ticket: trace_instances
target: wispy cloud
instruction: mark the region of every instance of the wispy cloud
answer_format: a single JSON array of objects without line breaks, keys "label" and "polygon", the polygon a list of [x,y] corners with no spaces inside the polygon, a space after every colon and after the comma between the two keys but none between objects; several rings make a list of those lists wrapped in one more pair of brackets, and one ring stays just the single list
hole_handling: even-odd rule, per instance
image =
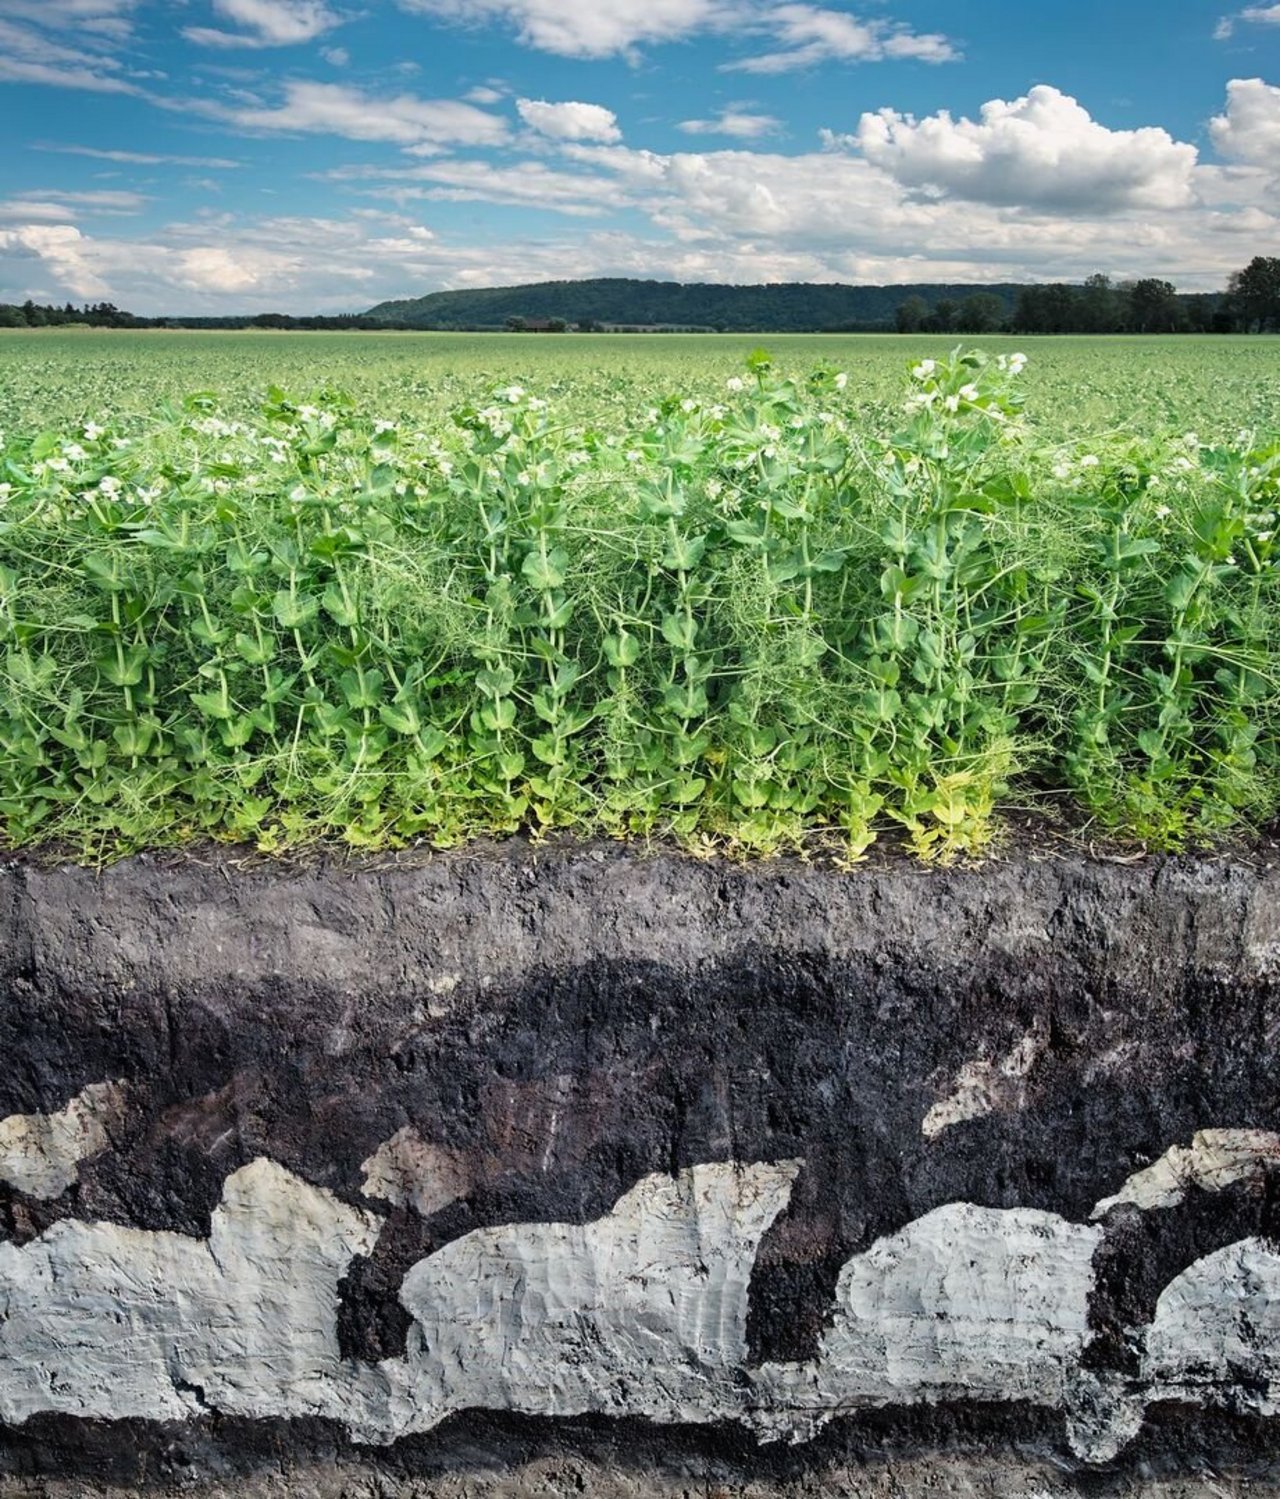
[{"label": "wispy cloud", "polygon": [[33,144],[33,149],[47,152],[76,155],[115,163],[153,166],[158,165],[170,165],[210,169],[235,169],[241,166],[240,162],[232,158],[192,156],[90,147],[73,144],[60,144],[39,142]]},{"label": "wispy cloud", "polygon": [[960,55],[952,42],[940,34],[918,34],[903,24],[878,18],[863,20],[851,14],[806,4],[785,4],[771,8],[760,20],[760,29],[770,31],[778,44],[772,51],[721,65],[723,71],[741,71],[758,74],[776,74],[833,62],[858,63],[898,59],[913,59],[935,64],[956,61]]},{"label": "wispy cloud", "polygon": [[1227,40],[1234,36],[1238,23],[1270,26],[1280,26],[1280,3],[1263,6],[1252,6],[1235,13],[1224,16],[1218,21],[1214,34],[1216,40]]},{"label": "wispy cloud", "polygon": [[613,175],[557,170],[539,161],[516,161],[505,167],[474,159],[452,159],[402,169],[361,166],[339,168],[327,174],[328,180],[352,184],[364,196],[384,198],[401,206],[420,201],[485,202],[508,206],[530,207],[576,217],[597,217],[632,203],[630,187]]},{"label": "wispy cloud", "polygon": [[472,28],[506,24],[526,46],[565,56],[591,58],[633,54],[639,46],[682,40],[703,33],[767,38],[774,45],[766,52],[724,66],[757,73],[777,73],[829,62],[855,62],[913,58],[929,62],[953,61],[959,54],[953,43],[940,34],[917,34],[903,23],[878,17],[864,21],[847,12],[801,3],[776,4],[768,0],[601,0],[589,4],[552,0],[398,0],[403,9]]},{"label": "wispy cloud", "polygon": [[233,31],[197,26],[183,28],[183,35],[195,44],[224,48],[263,48],[296,45],[312,41],[343,23],[344,18],[319,0],[211,0],[216,15],[242,30]]},{"label": "wispy cloud", "polygon": [[[29,6],[9,0],[0,0],[0,81],[31,83],[103,93],[141,94],[145,91],[128,76],[120,59],[112,54],[113,47],[127,33],[127,19],[116,11],[109,11],[88,0],[87,30],[68,37],[63,34],[64,26],[70,29],[66,9],[53,4],[39,22],[28,16]],[[93,31],[93,22],[110,23],[107,31]],[[116,31],[117,25],[126,28],[124,33]]]},{"label": "wispy cloud", "polygon": [[276,107],[253,105],[224,105],[211,101],[189,102],[185,106],[243,129],[257,132],[326,134],[364,141],[384,141],[408,147],[435,149],[449,144],[482,147],[504,144],[510,132],[506,121],[464,101],[447,99],[423,99],[413,95],[377,96],[343,85],[298,80],[286,83],[284,102]]},{"label": "wispy cloud", "polygon": [[716,117],[689,119],[679,122],[678,128],[686,133],[694,135],[720,135],[741,139],[757,139],[773,133],[781,128],[782,122],[773,115],[751,112],[746,106],[728,105]]}]

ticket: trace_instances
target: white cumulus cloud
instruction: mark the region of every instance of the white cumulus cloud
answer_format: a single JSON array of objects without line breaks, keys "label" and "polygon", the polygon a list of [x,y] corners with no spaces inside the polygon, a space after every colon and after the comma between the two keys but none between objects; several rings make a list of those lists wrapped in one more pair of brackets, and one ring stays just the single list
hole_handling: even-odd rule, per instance
[{"label": "white cumulus cloud", "polygon": [[890,109],[863,114],[854,140],[867,161],[883,169],[904,186],[996,205],[1018,205],[1075,213],[1103,213],[1132,208],[1171,209],[1190,203],[1197,153],[1194,146],[1176,141],[1160,127],[1113,131],[1096,122],[1076,100],[1049,85],[1040,85],[1015,101],[992,100],[982,107],[980,120],[955,119],[946,110],[920,120]]},{"label": "white cumulus cloud", "polygon": [[556,103],[520,97],[516,102],[517,111],[524,122],[539,134],[562,141],[594,141],[613,144],[622,138],[614,112],[601,105],[573,101]]},{"label": "white cumulus cloud", "polygon": [[1280,171],[1280,88],[1256,78],[1245,80],[1233,80],[1228,83],[1225,113],[1215,117],[1210,123],[1211,137],[1216,148],[1222,155],[1234,161]]}]

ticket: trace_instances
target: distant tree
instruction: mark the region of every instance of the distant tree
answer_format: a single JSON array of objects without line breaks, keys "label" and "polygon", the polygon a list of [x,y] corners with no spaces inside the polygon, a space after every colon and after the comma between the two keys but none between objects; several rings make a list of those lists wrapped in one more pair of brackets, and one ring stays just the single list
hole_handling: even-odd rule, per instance
[{"label": "distant tree", "polygon": [[1000,296],[989,292],[975,292],[961,301],[953,324],[959,332],[982,335],[997,331],[1003,326],[1007,315],[1007,305]]},{"label": "distant tree", "polygon": [[1182,319],[1182,313],[1176,289],[1171,283],[1154,278],[1145,278],[1133,284],[1130,301],[1132,322],[1136,331],[1144,333],[1165,333],[1177,331]]},{"label": "distant tree", "polygon": [[1280,257],[1255,257],[1245,268],[1231,276],[1228,291],[1231,304],[1246,330],[1264,332],[1270,329],[1280,331]]},{"label": "distant tree", "polygon": [[1215,324],[1219,309],[1220,298],[1213,294],[1194,294],[1181,297],[1181,303],[1188,328],[1192,332],[1203,333],[1216,331]]},{"label": "distant tree", "polygon": [[1086,278],[1079,302],[1080,331],[1092,333],[1107,333],[1121,331],[1125,321],[1127,299],[1114,287],[1110,277],[1104,274],[1098,273]]},{"label": "distant tree", "polygon": [[957,302],[949,298],[942,298],[935,305],[925,325],[928,332],[947,333],[955,331],[959,308]]},{"label": "distant tree", "polygon": [[507,331],[516,332],[521,332],[526,331],[527,323],[524,317],[516,315],[506,317],[505,324]]},{"label": "distant tree", "polygon": [[917,333],[921,331],[930,315],[929,305],[920,295],[916,294],[907,298],[897,307],[895,317],[897,331],[901,333]]}]

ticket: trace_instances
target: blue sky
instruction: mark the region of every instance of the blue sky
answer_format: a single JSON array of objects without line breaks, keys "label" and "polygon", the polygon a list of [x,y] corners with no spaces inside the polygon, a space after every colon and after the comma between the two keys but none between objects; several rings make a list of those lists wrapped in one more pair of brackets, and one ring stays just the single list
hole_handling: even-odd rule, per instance
[{"label": "blue sky", "polygon": [[1227,8],[1200,0],[987,0],[981,5],[912,0],[167,0],[0,0],[0,300],[111,300],[138,312],[345,311],[442,288],[609,274],[712,281],[967,281],[1162,275],[1189,289],[1216,287],[1254,255],[1280,252],[1280,3]]}]

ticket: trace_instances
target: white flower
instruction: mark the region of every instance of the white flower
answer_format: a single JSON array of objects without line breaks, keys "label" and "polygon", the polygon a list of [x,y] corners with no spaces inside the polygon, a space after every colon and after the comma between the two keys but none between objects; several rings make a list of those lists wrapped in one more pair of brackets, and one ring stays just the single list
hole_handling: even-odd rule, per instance
[{"label": "white flower", "polygon": [[98,486],[101,492],[108,496],[118,493],[121,488],[121,481],[115,475],[107,474],[100,479]]},{"label": "white flower", "polygon": [[1071,472],[1070,466],[1065,463],[1058,463],[1053,466],[1052,471],[1053,476],[1060,480],[1065,480],[1070,476]]},{"label": "white flower", "polygon": [[848,381],[848,374],[842,371],[836,374],[834,381],[835,385],[838,390],[842,390],[846,388]]},{"label": "white flower", "polygon": [[1079,459],[1079,465],[1082,469],[1086,469],[1096,467],[1100,465],[1100,460],[1098,456],[1091,454],[1086,454]]},{"label": "white flower", "polygon": [[977,400],[979,392],[976,385],[970,383],[965,385],[960,389],[959,394],[960,398],[966,401],[971,402]]},{"label": "white flower", "polygon": [[1199,449],[1200,445],[1200,439],[1196,433],[1190,432],[1185,435],[1183,439],[1184,445],[1192,449]]},{"label": "white flower", "polygon": [[726,382],[726,388],[732,392],[741,392],[745,387],[745,382],[739,376],[732,376]]},{"label": "white flower", "polygon": [[697,402],[690,398],[686,398],[681,401],[680,406],[681,411],[687,414],[694,412],[697,408]]},{"label": "white flower", "polygon": [[70,465],[68,461],[64,458],[49,458],[46,462],[45,466],[49,471],[57,473],[64,473],[69,471]]},{"label": "white flower", "polygon": [[1011,373],[1017,375],[1024,369],[1028,362],[1028,357],[1025,353],[1017,352],[1009,356],[1009,368]]},{"label": "white flower", "polygon": [[944,404],[947,411],[951,413],[959,412],[960,398],[958,395],[948,395],[945,399]]},{"label": "white flower", "polygon": [[104,429],[95,423],[91,421],[86,423],[83,429],[83,435],[86,440],[92,442],[96,441],[103,435]]},{"label": "white flower", "polygon": [[498,392],[511,404],[516,404],[521,400],[525,393],[524,388],[516,384],[514,384]]},{"label": "white flower", "polygon": [[312,405],[303,405],[298,408],[298,414],[301,419],[308,421],[314,421],[319,415],[319,409]]},{"label": "white flower", "polygon": [[374,425],[374,437],[396,430],[396,424],[392,421],[384,419],[378,419]]},{"label": "white flower", "polygon": [[1161,520],[1168,518],[1172,513],[1171,507],[1164,505],[1157,507],[1154,513],[1156,519]]},{"label": "white flower", "polygon": [[937,367],[934,359],[924,359],[911,370],[912,377],[920,381],[926,379],[933,375]]},{"label": "white flower", "polygon": [[638,450],[630,449],[624,455],[625,460],[631,464],[640,464],[643,460],[643,455]]},{"label": "white flower", "polygon": [[85,449],[77,443],[64,444],[63,451],[64,457],[72,461],[80,462],[87,457]]}]

